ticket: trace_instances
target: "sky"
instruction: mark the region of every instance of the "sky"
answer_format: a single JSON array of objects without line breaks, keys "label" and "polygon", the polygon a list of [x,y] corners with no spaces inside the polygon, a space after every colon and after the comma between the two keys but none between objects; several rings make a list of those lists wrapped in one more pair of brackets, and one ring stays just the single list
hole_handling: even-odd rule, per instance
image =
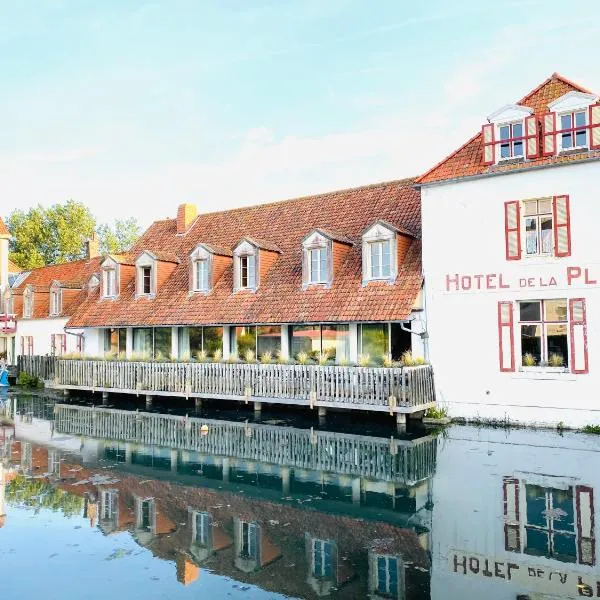
[{"label": "sky", "polygon": [[87,204],[100,222],[135,216],[144,227],[153,220],[175,216],[178,204],[190,201],[206,212],[419,175],[478,132],[487,115],[507,103],[515,102],[556,71],[600,94],[600,3],[596,0],[581,0],[576,3],[530,0],[229,0],[0,0],[0,216],[41,203],[44,207],[70,198]]}]

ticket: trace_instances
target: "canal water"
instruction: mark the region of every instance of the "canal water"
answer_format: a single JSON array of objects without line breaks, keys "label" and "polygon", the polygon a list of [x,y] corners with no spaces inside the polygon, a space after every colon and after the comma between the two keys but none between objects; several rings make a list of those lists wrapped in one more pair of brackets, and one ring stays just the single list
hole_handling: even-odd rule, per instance
[{"label": "canal water", "polygon": [[358,421],[355,416],[330,414],[324,422],[305,412],[284,413],[223,409],[213,403],[198,410],[182,401],[163,401],[150,407],[119,398],[104,406],[90,398],[68,398],[9,392],[3,404],[15,423],[0,428],[0,599],[230,599],[328,598],[341,599],[513,600],[600,597],[596,492],[600,484],[600,437],[580,433],[455,426],[443,430],[423,429],[400,435],[384,417]]}]

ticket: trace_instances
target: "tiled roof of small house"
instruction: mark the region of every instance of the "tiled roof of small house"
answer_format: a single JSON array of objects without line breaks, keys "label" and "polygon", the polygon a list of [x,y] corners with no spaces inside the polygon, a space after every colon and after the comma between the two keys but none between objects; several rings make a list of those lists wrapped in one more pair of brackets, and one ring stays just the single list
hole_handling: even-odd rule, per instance
[{"label": "tiled roof of small house", "polygon": [[8,262],[8,269],[9,273],[19,273],[24,269],[22,269],[12,261],[10,259]]},{"label": "tiled roof of small house", "polygon": [[[483,158],[483,145],[481,129],[460,148],[444,159],[416,180],[416,184],[426,184],[480,175],[502,173],[556,164],[561,164],[593,159],[600,159],[600,151],[596,150],[576,152],[561,156],[541,156],[521,162],[512,162],[505,164],[485,165]],[[574,91],[586,93],[590,91],[570,81],[559,74],[555,73],[515,104],[530,108],[539,117],[548,112],[548,105],[565,94]]]},{"label": "tiled roof of small house", "polygon": [[[102,301],[99,289],[86,296],[69,322],[69,327],[96,326],[282,323],[335,321],[383,321],[407,319],[421,288],[420,197],[412,178],[249,207],[199,215],[184,236],[177,235],[176,218],[154,222],[129,252],[136,256],[144,250],[173,252],[181,261],[157,291],[155,299],[135,298],[134,279],[124,282],[117,300]],[[209,294],[189,294],[189,256],[198,244],[231,249],[243,238],[278,249],[280,254],[267,273],[262,275],[256,293],[233,293],[233,267],[227,268]],[[410,231],[415,235],[394,284],[375,282],[362,286],[361,234],[366,228],[379,220],[385,220],[401,231]],[[302,289],[302,241],[308,233],[317,228],[335,231],[354,243],[337,269],[331,288],[317,286]]]},{"label": "tiled roof of small house", "polygon": [[7,236],[5,235],[10,235],[10,232],[8,228],[2,219],[0,217],[0,235]]},{"label": "tiled roof of small house", "polygon": [[147,252],[153,256],[157,260],[163,262],[168,262],[178,264],[180,260],[174,253],[165,251],[161,251],[147,250]]},{"label": "tiled roof of small house", "polygon": [[22,314],[22,293],[28,287],[34,291],[33,312],[31,318],[40,319],[49,317],[49,295],[50,289],[54,282],[58,282],[63,290],[62,309],[60,316],[70,316],[79,300],[85,293],[83,289],[84,283],[99,267],[103,257],[90,258],[59,264],[46,266],[31,270],[12,290],[15,300],[15,312],[19,318]]}]

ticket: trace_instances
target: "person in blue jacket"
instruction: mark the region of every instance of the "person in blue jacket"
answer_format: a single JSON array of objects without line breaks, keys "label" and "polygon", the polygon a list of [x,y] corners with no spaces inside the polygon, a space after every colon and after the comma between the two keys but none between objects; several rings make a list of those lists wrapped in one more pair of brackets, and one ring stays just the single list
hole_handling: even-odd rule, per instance
[{"label": "person in blue jacket", "polygon": [[0,386],[3,387],[8,387],[9,385],[8,375],[8,371],[5,359],[3,358],[1,359],[0,360]]}]

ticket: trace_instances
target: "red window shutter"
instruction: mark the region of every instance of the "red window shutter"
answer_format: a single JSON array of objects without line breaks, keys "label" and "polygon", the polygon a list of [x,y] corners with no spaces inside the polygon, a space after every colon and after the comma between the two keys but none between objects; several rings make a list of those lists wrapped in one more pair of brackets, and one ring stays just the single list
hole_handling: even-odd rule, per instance
[{"label": "red window shutter", "polygon": [[575,374],[586,374],[589,372],[587,338],[586,305],[585,299],[581,298],[574,298],[569,300],[570,333],[571,349],[571,372]]},{"label": "red window shutter", "polygon": [[499,366],[501,372],[515,372],[514,338],[513,321],[513,303],[509,301],[500,301],[498,304],[498,325],[499,347]]},{"label": "red window shutter", "polygon": [[553,199],[554,238],[554,248],[555,256],[560,257],[567,257],[571,255],[571,242],[570,219],[570,203],[568,194],[560,196],[555,196]]},{"label": "red window shutter", "polygon": [[482,127],[483,153],[483,165],[490,165],[495,163],[495,145],[494,124],[484,124]]},{"label": "red window shutter", "polygon": [[542,123],[543,125],[543,156],[550,156],[556,154],[556,114],[552,112],[544,115]]},{"label": "red window shutter", "polygon": [[519,480],[511,477],[503,477],[503,493],[504,515],[505,551],[521,552],[520,535],[520,520],[519,497]]},{"label": "red window shutter", "polygon": [[590,141],[590,149],[600,149],[600,103],[598,103],[589,107]]},{"label": "red window shutter", "polygon": [[521,255],[520,204],[518,201],[509,201],[505,203],[505,248],[507,260],[521,260]]},{"label": "red window shutter", "polygon": [[33,336],[29,336],[28,341],[29,355],[33,355],[34,341],[34,340]]},{"label": "red window shutter", "polygon": [[526,158],[529,159],[537,158],[539,155],[539,132],[538,121],[536,115],[530,115],[525,120],[525,129],[526,137],[525,141],[526,147]]},{"label": "red window shutter", "polygon": [[576,502],[577,520],[576,518],[578,537],[578,563],[588,565],[595,566],[595,542],[594,509],[593,488],[586,486],[576,486]]}]

